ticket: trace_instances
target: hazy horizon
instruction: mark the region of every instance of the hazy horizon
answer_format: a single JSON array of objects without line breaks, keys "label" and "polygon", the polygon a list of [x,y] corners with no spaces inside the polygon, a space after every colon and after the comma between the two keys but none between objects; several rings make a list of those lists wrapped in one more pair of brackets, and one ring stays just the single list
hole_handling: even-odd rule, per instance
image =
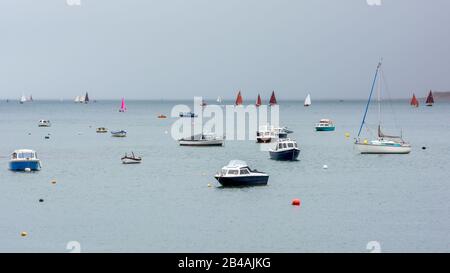
[{"label": "hazy horizon", "polygon": [[242,90],[244,101],[253,102],[260,93],[263,100],[267,100],[274,89],[279,100],[303,100],[309,92],[314,100],[366,99],[369,93],[372,79],[378,60],[383,57],[383,67],[388,84],[389,97],[397,99],[410,98],[413,92],[422,99],[429,90],[443,91],[450,90],[450,35],[448,37],[450,1],[400,0],[392,1],[382,0],[382,6],[369,6],[365,0],[336,1],[328,0],[237,0],[219,1],[197,0],[157,0],[153,1],[135,0],[81,0],[81,6],[70,6],[65,1],[3,0],[0,4],[0,32],[3,38],[0,44],[0,99],[18,100],[22,94],[31,95],[36,99],[71,99],[88,91],[91,99],[106,100],[125,98],[129,100],[190,100],[195,96],[202,96],[209,100],[221,97],[230,100],[234,99],[238,90]]}]

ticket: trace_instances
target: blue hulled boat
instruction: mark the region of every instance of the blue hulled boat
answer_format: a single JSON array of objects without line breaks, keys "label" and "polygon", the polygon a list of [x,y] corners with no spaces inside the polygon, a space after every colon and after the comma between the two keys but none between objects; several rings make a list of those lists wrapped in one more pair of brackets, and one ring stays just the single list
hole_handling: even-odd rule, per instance
[{"label": "blue hulled boat", "polygon": [[254,186],[258,186],[267,185],[269,177],[269,175],[265,173],[250,169],[248,165],[244,161],[236,160],[231,160],[228,165],[223,167],[221,171],[215,175],[216,180],[224,187],[237,187]]},{"label": "blue hulled boat", "polygon": [[270,157],[270,158],[274,160],[287,161],[292,161],[297,160],[298,157],[300,153],[300,150],[295,140],[290,139],[286,138],[288,139],[279,139],[277,142],[275,147],[269,151]]},{"label": "blue hulled boat", "polygon": [[17,150],[12,153],[11,158],[9,162],[9,169],[13,171],[39,171],[41,168],[40,160],[37,157],[37,156],[36,152],[32,150],[22,149],[21,150]]}]

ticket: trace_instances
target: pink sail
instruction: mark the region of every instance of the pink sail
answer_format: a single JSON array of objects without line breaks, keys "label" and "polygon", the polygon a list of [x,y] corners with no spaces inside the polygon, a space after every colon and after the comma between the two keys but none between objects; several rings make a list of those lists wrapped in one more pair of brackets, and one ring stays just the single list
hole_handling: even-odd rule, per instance
[{"label": "pink sail", "polygon": [[126,107],[124,98],[122,98],[121,107],[119,110],[119,112],[124,112],[128,109]]}]

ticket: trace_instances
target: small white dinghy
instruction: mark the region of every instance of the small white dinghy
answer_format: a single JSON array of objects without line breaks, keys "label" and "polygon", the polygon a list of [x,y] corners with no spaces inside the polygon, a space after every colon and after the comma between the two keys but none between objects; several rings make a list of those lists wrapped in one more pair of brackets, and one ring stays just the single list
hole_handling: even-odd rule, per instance
[{"label": "small white dinghy", "polygon": [[40,120],[38,124],[38,127],[51,127],[51,122],[48,120]]}]

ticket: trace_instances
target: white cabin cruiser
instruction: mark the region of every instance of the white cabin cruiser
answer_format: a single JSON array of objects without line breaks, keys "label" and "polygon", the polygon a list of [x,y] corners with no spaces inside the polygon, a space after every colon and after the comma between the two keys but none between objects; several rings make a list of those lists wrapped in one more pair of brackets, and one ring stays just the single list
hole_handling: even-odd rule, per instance
[{"label": "white cabin cruiser", "polygon": [[262,125],[258,131],[257,130],[256,138],[258,143],[269,143],[276,140],[280,138],[287,138],[289,133],[290,134],[294,132],[290,130],[286,127],[275,127],[267,125],[263,126]]},{"label": "white cabin cruiser", "polygon": [[298,157],[300,153],[300,149],[299,149],[296,141],[292,139],[287,138],[285,139],[279,139],[276,144],[276,145],[273,149],[269,150],[270,158],[275,160],[286,161],[292,161],[297,160]]},{"label": "white cabin cruiser", "polygon": [[223,146],[224,144],[224,139],[223,137],[219,137],[212,133],[207,133],[203,134],[200,134],[196,135],[186,138],[179,139],[178,142],[180,146],[199,146],[203,147],[212,146]]}]

